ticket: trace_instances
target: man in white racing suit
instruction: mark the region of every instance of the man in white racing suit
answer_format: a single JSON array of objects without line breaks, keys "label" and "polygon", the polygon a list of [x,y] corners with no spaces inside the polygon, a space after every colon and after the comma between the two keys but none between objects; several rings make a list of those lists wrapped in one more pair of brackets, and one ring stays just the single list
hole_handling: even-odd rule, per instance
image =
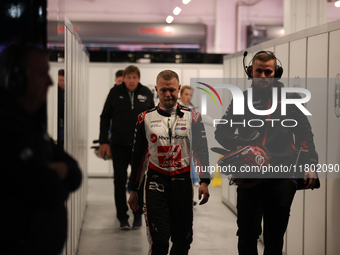
[{"label": "man in white racing suit", "polygon": [[[204,127],[199,113],[177,104],[178,93],[180,88],[178,74],[168,69],[158,74],[156,90],[159,96],[160,102],[158,106],[139,115],[136,126],[134,146],[133,150],[132,169],[129,185],[131,192],[128,203],[133,211],[138,210],[138,200],[137,191],[140,181],[143,177],[143,167],[145,158],[149,161],[146,175],[144,200],[146,212],[146,223],[150,247],[149,254],[168,254],[170,237],[173,244],[171,248],[170,254],[175,255],[187,254],[191,244],[193,232],[192,228],[193,214],[193,190],[190,172],[191,156],[195,157],[198,166],[209,166],[209,161],[207,143]],[[208,186],[210,182],[210,173],[202,171],[198,174],[200,178],[199,199],[203,198],[200,204],[204,204],[208,201],[209,195]]]}]

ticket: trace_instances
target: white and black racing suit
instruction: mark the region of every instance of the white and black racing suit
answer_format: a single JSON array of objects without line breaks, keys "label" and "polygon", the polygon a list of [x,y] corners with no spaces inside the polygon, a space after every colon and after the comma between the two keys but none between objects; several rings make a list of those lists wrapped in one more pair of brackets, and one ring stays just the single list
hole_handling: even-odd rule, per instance
[{"label": "white and black racing suit", "polygon": [[[193,214],[192,205],[193,193],[192,182],[190,176],[190,164],[192,155],[196,160],[198,166],[209,166],[209,160],[207,142],[204,126],[199,113],[177,104],[176,109],[173,110],[173,114],[163,110],[158,106],[151,110],[141,113],[138,117],[138,122],[136,126],[132,165],[132,169],[129,186],[134,191],[138,189],[139,183],[143,176],[144,161],[148,159],[148,164],[146,176],[144,201],[146,212],[146,222],[150,247],[149,254],[168,254],[169,242],[170,236],[173,243],[170,254],[187,254],[192,240],[192,226]],[[200,178],[200,182],[210,183],[210,174],[207,172],[197,173]]]}]

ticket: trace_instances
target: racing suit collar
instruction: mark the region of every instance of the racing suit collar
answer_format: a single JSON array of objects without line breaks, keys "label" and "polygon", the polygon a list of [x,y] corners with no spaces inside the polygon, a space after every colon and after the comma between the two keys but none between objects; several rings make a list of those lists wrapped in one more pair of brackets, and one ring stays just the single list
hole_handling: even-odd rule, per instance
[{"label": "racing suit collar", "polygon": [[[168,117],[172,116],[171,115],[170,113],[161,109],[159,103],[156,107],[158,113],[163,116]],[[184,114],[181,110],[181,106],[177,103],[176,115],[177,115],[182,118],[184,115]]]}]

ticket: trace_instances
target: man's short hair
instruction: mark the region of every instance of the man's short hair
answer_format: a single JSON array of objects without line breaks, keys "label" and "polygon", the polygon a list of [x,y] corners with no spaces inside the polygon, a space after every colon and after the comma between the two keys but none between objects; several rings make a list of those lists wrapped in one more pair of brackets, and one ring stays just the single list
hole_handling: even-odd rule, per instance
[{"label": "man's short hair", "polygon": [[58,69],[58,76],[64,76],[64,69],[60,69],[59,71]]},{"label": "man's short hair", "polygon": [[134,74],[135,72],[140,79],[140,72],[139,68],[133,65],[129,65],[131,66],[126,67],[123,72],[123,77],[124,77],[129,74],[134,72]]},{"label": "man's short hair", "polygon": [[176,78],[179,83],[179,78],[177,73],[171,70],[164,70],[162,71],[158,74],[156,81],[156,85],[157,84],[160,78],[164,78],[163,79],[168,81],[174,78]]},{"label": "man's short hair", "polygon": [[117,78],[123,76],[123,74],[124,70],[118,70],[115,74],[115,78]]},{"label": "man's short hair", "polygon": [[[277,65],[276,61],[276,57],[274,53],[275,52],[269,51],[267,51],[268,53],[263,52],[256,55],[255,56],[253,60],[253,62],[256,60],[258,60],[266,62],[270,60],[274,59],[274,62],[275,66]],[[268,54],[269,53],[271,54]]]},{"label": "man's short hair", "polygon": [[183,85],[185,86],[181,86],[180,93],[180,95],[182,95],[184,91],[184,90],[189,89],[191,91],[193,91],[193,88],[192,87],[188,85]]}]

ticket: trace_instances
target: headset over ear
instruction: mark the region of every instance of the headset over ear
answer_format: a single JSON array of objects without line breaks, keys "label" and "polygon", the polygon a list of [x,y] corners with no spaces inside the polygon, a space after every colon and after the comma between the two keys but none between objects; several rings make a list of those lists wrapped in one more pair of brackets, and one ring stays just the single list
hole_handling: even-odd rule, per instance
[{"label": "headset over ear", "polygon": [[278,62],[279,60],[280,65],[276,65],[275,70],[275,74],[274,78],[280,79],[282,77],[283,71],[282,65],[281,61],[277,58],[271,52],[267,51],[261,51],[257,52],[249,63],[249,66],[245,66],[244,62],[246,55],[247,57],[248,52],[246,50],[243,55],[243,63],[244,69],[249,79],[251,79],[253,78],[251,74],[252,68],[253,68],[252,64],[255,58],[258,54],[264,53],[270,55],[272,58],[277,60]]},{"label": "headset over ear", "polygon": [[24,64],[24,60],[26,56],[28,51],[27,52],[28,47],[23,45],[17,45],[13,44],[5,49],[2,53],[0,57],[0,88],[5,90],[13,95],[20,95],[24,94],[27,88],[27,72]]}]

